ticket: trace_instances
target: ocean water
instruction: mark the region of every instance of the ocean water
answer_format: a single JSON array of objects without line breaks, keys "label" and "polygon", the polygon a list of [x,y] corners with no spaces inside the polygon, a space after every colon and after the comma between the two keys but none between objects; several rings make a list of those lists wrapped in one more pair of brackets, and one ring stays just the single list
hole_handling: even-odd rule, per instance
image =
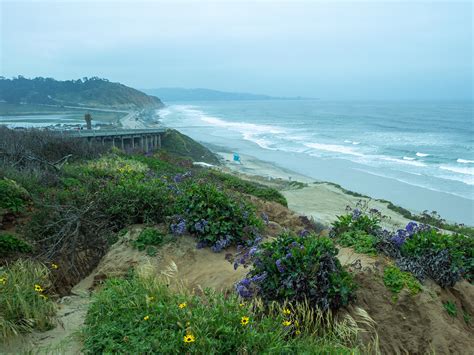
[{"label": "ocean water", "polygon": [[318,100],[272,101],[247,101],[172,103],[159,112],[164,124],[180,130],[198,140],[273,162],[281,166],[317,179],[338,183],[347,188],[378,198],[385,198],[414,211],[435,210],[450,220],[474,224],[474,123],[472,102],[327,102]]}]

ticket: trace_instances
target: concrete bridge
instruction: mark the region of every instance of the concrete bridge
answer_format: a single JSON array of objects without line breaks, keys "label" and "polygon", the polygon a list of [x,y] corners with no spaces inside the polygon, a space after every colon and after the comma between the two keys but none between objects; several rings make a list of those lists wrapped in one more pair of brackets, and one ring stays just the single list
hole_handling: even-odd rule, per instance
[{"label": "concrete bridge", "polygon": [[106,130],[80,130],[62,131],[61,135],[77,138],[87,139],[90,142],[100,142],[104,145],[109,144],[122,150],[139,148],[146,152],[156,149],[161,149],[161,138],[166,129],[162,128],[158,129],[128,129]]}]

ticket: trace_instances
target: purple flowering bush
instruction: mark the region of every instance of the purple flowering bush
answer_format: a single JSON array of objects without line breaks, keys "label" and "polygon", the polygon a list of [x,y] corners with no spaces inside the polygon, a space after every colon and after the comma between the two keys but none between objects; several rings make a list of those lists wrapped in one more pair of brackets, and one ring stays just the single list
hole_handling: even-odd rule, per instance
[{"label": "purple flowering bush", "polygon": [[176,212],[181,216],[186,226],[187,231],[194,235],[198,240],[198,247],[210,247],[214,252],[218,252],[232,245],[241,245],[251,243],[259,235],[259,231],[263,225],[262,220],[256,216],[255,209],[251,204],[247,202],[239,195],[234,195],[217,187],[213,184],[201,183],[191,183],[186,186],[184,192],[178,197],[176,205]]},{"label": "purple flowering bush", "polygon": [[378,211],[361,208],[356,208],[346,215],[338,217],[338,221],[333,224],[333,228],[330,235],[341,245],[353,247],[356,252],[372,255],[381,253],[393,258],[400,269],[411,273],[420,280],[430,278],[443,287],[451,287],[462,278],[472,282],[474,277],[474,237],[457,234],[451,234],[441,233],[437,228],[424,224],[419,224],[415,222],[409,222],[405,228],[392,232],[382,229],[379,224],[382,218]]},{"label": "purple flowering bush", "polygon": [[349,303],[354,297],[355,284],[350,274],[344,270],[336,257],[338,251],[330,238],[324,237],[318,237],[314,235],[299,236],[286,232],[278,237],[275,241],[263,243],[256,247],[251,248],[249,252],[253,267],[246,277],[235,286],[239,295],[244,298],[259,297],[266,301],[302,301],[307,299],[312,306],[325,310],[338,308]]}]

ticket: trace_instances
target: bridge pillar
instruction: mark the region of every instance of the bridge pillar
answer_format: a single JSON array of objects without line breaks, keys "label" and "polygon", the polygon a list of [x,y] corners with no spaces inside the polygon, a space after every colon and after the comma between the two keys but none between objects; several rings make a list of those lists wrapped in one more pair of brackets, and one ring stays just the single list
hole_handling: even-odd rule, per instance
[{"label": "bridge pillar", "polygon": [[112,136],[112,146],[115,147],[115,138],[116,137]]},{"label": "bridge pillar", "polygon": [[132,149],[135,148],[135,138],[136,137],[132,136],[132,142],[131,140],[132,145],[131,143]]},{"label": "bridge pillar", "polygon": [[158,137],[158,148],[161,149],[161,134],[159,134]]},{"label": "bridge pillar", "polygon": [[124,152],[125,151],[124,138],[125,137],[121,136],[121,148]]}]

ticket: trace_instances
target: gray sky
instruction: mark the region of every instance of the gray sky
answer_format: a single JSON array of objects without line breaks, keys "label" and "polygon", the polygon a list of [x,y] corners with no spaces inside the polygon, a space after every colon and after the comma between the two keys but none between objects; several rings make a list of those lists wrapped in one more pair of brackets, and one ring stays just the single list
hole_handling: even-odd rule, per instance
[{"label": "gray sky", "polygon": [[472,26],[473,2],[437,1],[354,1],[348,2],[326,1],[143,1],[1,1],[1,75],[8,77],[20,74],[28,77],[43,76],[65,79],[95,76],[104,77],[138,88],[171,87],[197,87],[291,96],[300,95],[330,99],[472,99],[473,69]]}]

